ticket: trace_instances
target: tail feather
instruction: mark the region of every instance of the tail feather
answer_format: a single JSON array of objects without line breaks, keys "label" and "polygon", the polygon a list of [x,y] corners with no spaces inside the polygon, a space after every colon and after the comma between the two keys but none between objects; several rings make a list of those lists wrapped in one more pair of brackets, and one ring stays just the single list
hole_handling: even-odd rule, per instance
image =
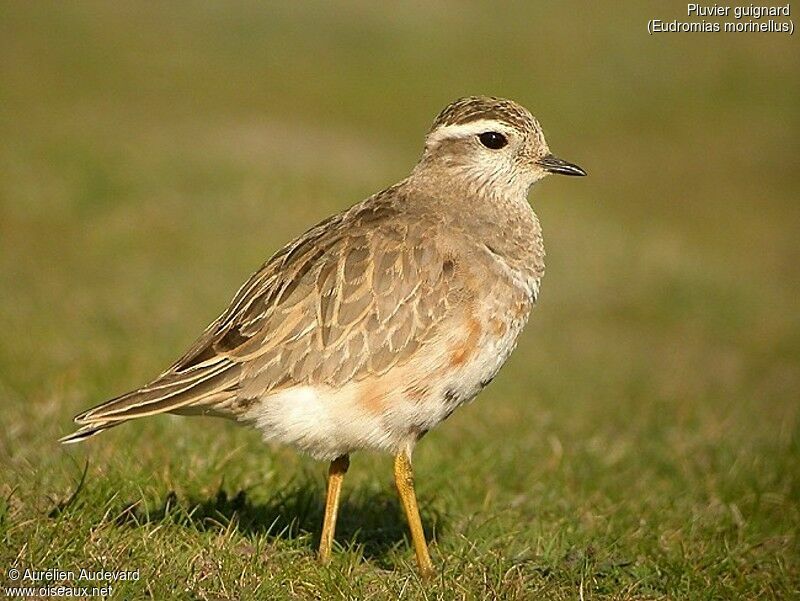
[{"label": "tail feather", "polygon": [[76,431],[59,439],[59,442],[63,444],[70,444],[80,442],[86,439],[94,436],[105,430],[120,424],[121,422],[114,422],[112,423],[108,423],[94,424],[81,427]]},{"label": "tail feather", "polygon": [[99,421],[109,421],[124,420],[167,412],[188,404],[201,401],[207,395],[222,389],[231,384],[237,377],[240,369],[238,365],[225,361],[205,368],[198,374],[166,374],[147,386],[107,401],[74,417],[77,424],[88,424]]},{"label": "tail feather", "polygon": [[59,440],[63,443],[79,442],[126,421],[131,419],[184,409],[188,406],[196,406],[217,402],[223,392],[227,390],[226,396],[233,394],[231,390],[238,381],[241,366],[226,359],[186,373],[167,372],[148,385],[105,402],[76,416],[74,421],[83,427]]}]

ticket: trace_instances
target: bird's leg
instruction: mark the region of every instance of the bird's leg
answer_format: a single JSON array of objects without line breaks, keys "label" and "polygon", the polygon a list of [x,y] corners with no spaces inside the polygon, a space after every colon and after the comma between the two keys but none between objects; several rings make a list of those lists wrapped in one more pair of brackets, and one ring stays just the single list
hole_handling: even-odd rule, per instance
[{"label": "bird's leg", "polygon": [[434,568],[429,555],[420,517],[414,489],[413,474],[409,453],[401,452],[395,456],[394,465],[394,476],[400,499],[404,509],[408,522],[419,568],[423,576],[428,577],[434,575]]},{"label": "bird's leg", "polygon": [[349,467],[349,455],[342,455],[331,462],[328,475],[327,493],[324,519],[319,549],[319,558],[321,562],[328,563],[330,559],[337,517],[342,480]]}]

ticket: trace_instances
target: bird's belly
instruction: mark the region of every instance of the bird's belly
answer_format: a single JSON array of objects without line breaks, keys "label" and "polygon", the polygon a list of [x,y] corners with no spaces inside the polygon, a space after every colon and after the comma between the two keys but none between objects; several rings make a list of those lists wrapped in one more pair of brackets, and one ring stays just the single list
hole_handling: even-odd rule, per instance
[{"label": "bird's belly", "polygon": [[330,460],[358,449],[367,448],[382,450],[392,450],[399,444],[397,437],[385,420],[385,406],[389,401],[388,397],[368,401],[363,390],[364,384],[353,382],[338,389],[322,386],[299,386],[270,394],[263,398],[244,414],[241,419],[256,426],[267,441],[290,445],[318,459]]}]

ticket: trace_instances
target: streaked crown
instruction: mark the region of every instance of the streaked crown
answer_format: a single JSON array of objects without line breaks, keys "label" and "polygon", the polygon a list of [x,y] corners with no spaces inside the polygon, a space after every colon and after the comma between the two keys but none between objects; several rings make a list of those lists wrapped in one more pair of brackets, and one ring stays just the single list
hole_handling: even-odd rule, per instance
[{"label": "streaked crown", "polygon": [[489,96],[470,96],[461,98],[453,102],[440,112],[431,126],[431,132],[443,126],[462,125],[481,120],[491,120],[500,122],[521,130],[535,131],[540,129],[539,123],[527,109],[510,100]]},{"label": "streaked crown", "polygon": [[501,133],[508,134],[515,133],[520,139],[527,140],[528,152],[547,151],[547,147],[541,127],[538,122],[526,108],[511,100],[489,96],[470,96],[456,100],[441,111],[434,121],[427,135],[427,141],[431,147],[443,139],[456,138],[484,131],[496,130]]}]

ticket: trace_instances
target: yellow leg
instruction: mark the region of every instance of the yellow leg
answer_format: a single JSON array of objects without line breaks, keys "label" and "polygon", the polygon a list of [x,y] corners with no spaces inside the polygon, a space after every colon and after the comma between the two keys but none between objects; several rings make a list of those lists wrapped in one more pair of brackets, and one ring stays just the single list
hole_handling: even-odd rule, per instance
[{"label": "yellow leg", "polygon": [[429,555],[420,517],[414,489],[413,474],[410,458],[406,453],[402,452],[395,456],[394,467],[395,482],[408,522],[418,564],[421,574],[425,577],[433,576],[435,571]]},{"label": "yellow leg", "polygon": [[349,467],[349,459],[348,455],[343,455],[332,461],[329,468],[326,504],[322,531],[319,549],[319,559],[324,563],[328,563],[330,559],[339,505],[339,500],[342,481]]}]

